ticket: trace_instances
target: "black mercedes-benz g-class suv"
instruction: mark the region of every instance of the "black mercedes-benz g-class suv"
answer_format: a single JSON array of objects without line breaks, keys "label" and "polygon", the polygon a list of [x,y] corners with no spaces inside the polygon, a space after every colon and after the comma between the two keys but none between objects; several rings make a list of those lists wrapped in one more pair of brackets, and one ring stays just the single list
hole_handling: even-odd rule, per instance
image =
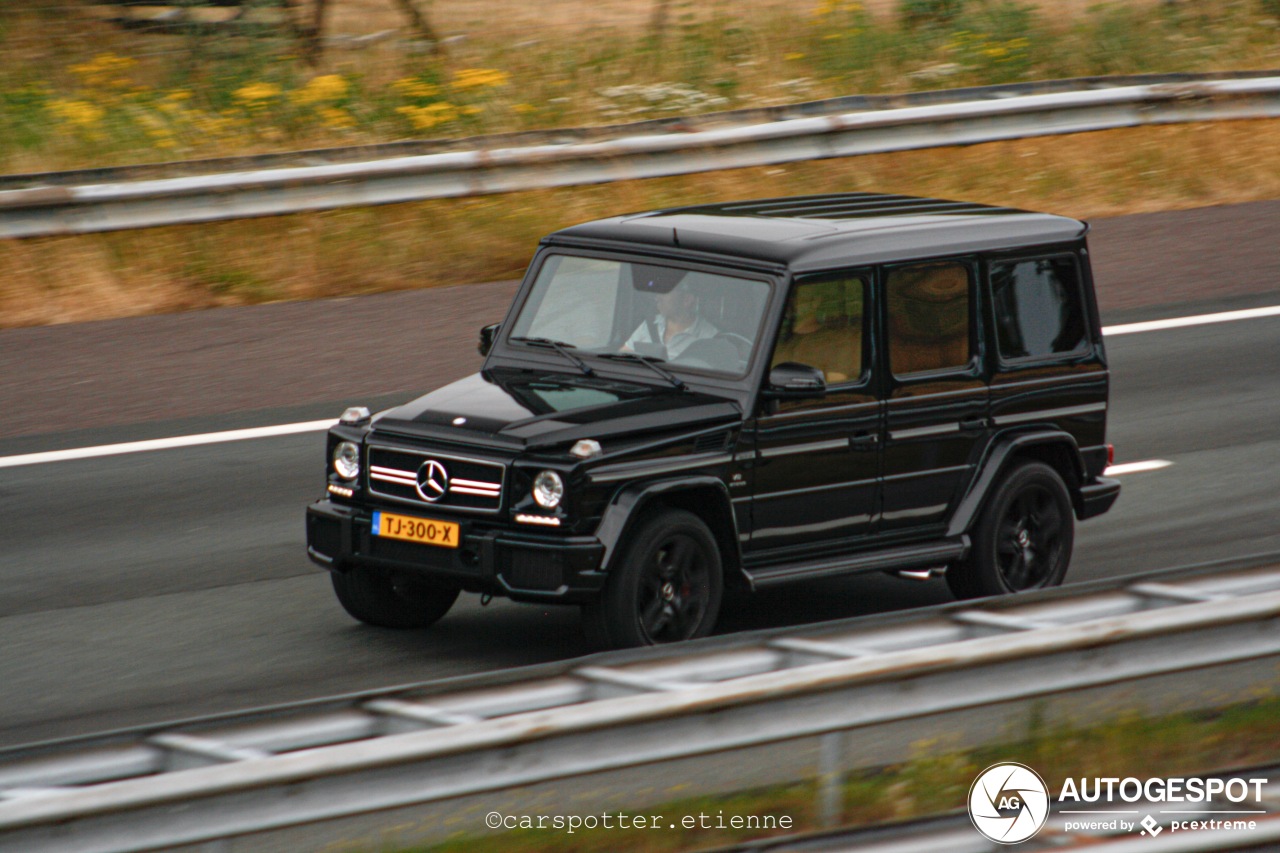
[{"label": "black mercedes-benz g-class suv", "polygon": [[1108,511],[1120,485],[1102,476],[1111,455],[1105,437],[1109,379],[1082,222],[1063,217],[967,203],[881,194],[839,194],[690,207],[612,218],[567,228],[543,239],[505,321],[481,330],[482,371],[380,415],[350,408],[329,432],[327,496],[307,509],[308,554],[330,571],[338,599],[353,617],[378,626],[423,627],[441,618],[462,590],[532,602],[582,605],[587,636],[601,647],[652,644],[704,636],[716,621],[725,591],[866,571],[943,572],[953,593],[963,599],[1061,584],[1072,553],[1074,522]]}]

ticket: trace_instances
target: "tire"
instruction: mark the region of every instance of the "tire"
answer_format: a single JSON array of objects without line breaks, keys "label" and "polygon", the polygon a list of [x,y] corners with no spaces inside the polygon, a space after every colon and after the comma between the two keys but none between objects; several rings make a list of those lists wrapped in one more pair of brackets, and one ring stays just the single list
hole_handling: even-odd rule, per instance
[{"label": "tire", "polygon": [[1062,583],[1068,568],[1073,547],[1074,523],[1069,493],[1059,474],[1047,464],[1028,462],[1015,468],[1004,477],[983,510],[975,529],[969,556],[946,573],[948,584],[956,599],[968,599],[1058,586]]},{"label": "tire", "polygon": [[705,636],[713,629],[719,611],[723,590],[720,554],[713,534],[702,520],[688,511],[667,509],[644,518],[627,540],[625,556],[611,572],[600,598],[583,607],[583,627],[588,640],[595,648],[619,648],[670,643]]},{"label": "tire", "polygon": [[458,597],[460,590],[453,587],[435,586],[422,582],[371,570],[365,567],[354,567],[345,572],[331,572],[335,596],[349,615],[366,624],[382,627],[402,629],[423,628],[431,626],[444,616]]}]

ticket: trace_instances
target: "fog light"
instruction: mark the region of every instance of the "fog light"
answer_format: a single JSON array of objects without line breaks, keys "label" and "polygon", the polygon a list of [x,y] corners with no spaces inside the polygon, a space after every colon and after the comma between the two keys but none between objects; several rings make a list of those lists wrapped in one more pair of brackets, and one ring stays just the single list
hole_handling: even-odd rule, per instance
[{"label": "fog light", "polygon": [[532,493],[533,498],[538,505],[546,509],[553,509],[559,505],[564,495],[564,485],[562,479],[558,473],[549,470],[540,472],[535,478]]},{"label": "fog light", "polygon": [[338,476],[347,480],[353,480],[357,478],[360,472],[359,449],[355,442],[345,441],[338,444],[335,448],[333,456],[333,467]]}]

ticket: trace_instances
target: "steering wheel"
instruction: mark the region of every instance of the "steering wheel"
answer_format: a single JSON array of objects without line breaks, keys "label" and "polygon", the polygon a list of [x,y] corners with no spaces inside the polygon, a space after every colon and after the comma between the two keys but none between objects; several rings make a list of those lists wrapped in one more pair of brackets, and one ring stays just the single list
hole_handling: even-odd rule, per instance
[{"label": "steering wheel", "polygon": [[674,361],[682,364],[715,370],[735,373],[741,370],[747,360],[741,353],[741,347],[745,344],[749,353],[750,345],[746,338],[728,333],[722,333],[713,337],[699,340],[690,344]]},{"label": "steering wheel", "polygon": [[749,360],[753,345],[752,341],[741,335],[730,332],[720,332],[715,336],[714,340],[727,340],[733,344],[737,352],[739,359],[744,363]]}]

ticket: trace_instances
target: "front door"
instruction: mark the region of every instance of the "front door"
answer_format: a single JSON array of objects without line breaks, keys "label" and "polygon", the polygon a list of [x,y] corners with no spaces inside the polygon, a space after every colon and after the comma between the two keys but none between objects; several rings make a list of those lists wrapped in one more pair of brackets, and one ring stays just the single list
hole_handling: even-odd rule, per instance
[{"label": "front door", "polygon": [[752,559],[769,562],[770,551],[794,560],[797,548],[820,550],[870,533],[877,517],[879,450],[883,407],[872,385],[868,329],[873,315],[868,306],[869,276],[853,272],[808,277],[795,283],[783,318],[771,366],[790,361],[822,369],[829,389],[824,397],[780,402],[759,414],[755,426],[754,488],[751,513],[753,529],[746,548]]}]

